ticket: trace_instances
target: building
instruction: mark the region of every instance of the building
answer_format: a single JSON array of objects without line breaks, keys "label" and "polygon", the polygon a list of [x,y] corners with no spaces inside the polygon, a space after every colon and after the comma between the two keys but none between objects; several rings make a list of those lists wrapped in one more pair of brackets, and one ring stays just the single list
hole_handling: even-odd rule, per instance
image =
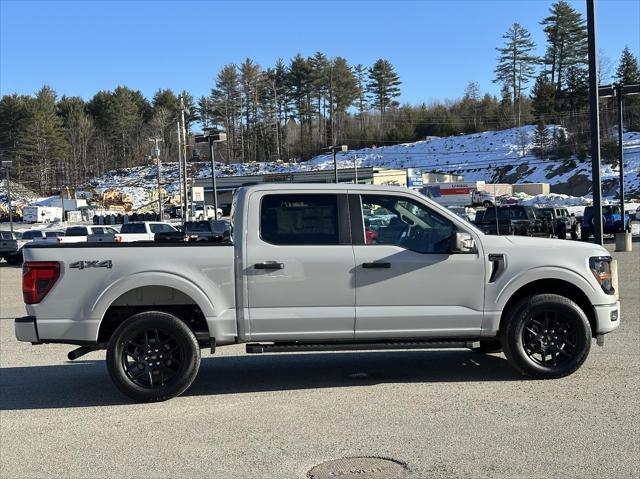
[{"label": "building", "polygon": [[[261,175],[231,176],[216,176],[216,182],[218,197],[218,204],[226,212],[230,209],[233,193],[237,188],[247,184],[266,183],[332,183],[336,180],[333,168],[325,170],[267,174]],[[338,169],[338,178],[340,183],[354,183],[365,184],[407,186],[408,182],[407,170],[401,169],[394,169],[368,167],[364,168]],[[463,181],[463,177],[459,175],[420,172],[423,182],[446,182]],[[194,180],[193,186],[203,187],[205,195],[205,204],[213,204],[213,198],[211,178],[202,178]]]},{"label": "building", "polygon": [[541,195],[546,195],[550,193],[550,183],[524,183],[522,184],[513,184],[513,193],[524,193],[531,196]]}]

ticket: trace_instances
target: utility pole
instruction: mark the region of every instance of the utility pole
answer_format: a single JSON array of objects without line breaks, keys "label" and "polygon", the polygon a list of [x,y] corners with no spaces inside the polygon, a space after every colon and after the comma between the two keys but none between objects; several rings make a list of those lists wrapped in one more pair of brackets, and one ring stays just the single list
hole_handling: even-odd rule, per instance
[{"label": "utility pole", "polygon": [[195,136],[195,142],[198,143],[208,141],[210,151],[211,171],[212,192],[213,198],[213,205],[215,213],[215,218],[218,219],[218,206],[217,195],[216,172],[214,150],[214,143],[226,141],[227,137],[226,133],[219,132],[214,128],[207,130],[204,135]]},{"label": "utility pole", "polygon": [[589,92],[590,114],[591,153],[592,167],[592,179],[594,235],[596,243],[602,245],[603,241],[601,175],[600,143],[598,78],[597,51],[596,45],[595,16],[595,9],[594,0],[587,0],[588,55],[589,67]]},{"label": "utility pole", "polygon": [[339,180],[338,176],[337,157],[336,155],[338,151],[343,152],[347,152],[348,150],[348,146],[346,145],[341,145],[339,146],[333,145],[331,146],[323,149],[326,151],[326,150],[330,150],[332,152],[334,165],[334,169],[335,183],[338,184]]},{"label": "utility pole", "polygon": [[189,212],[188,192],[188,179],[187,156],[187,141],[186,132],[185,111],[184,100],[181,96],[180,101],[181,118],[182,128],[181,127],[183,139],[182,144],[183,153],[182,153],[184,165],[184,174],[183,178],[185,195],[184,196],[184,208],[185,214],[183,215],[183,219],[187,214],[191,217],[193,216],[193,203],[192,206],[192,210]]},{"label": "utility pole", "polygon": [[355,180],[355,184],[358,184],[358,170],[357,159],[358,159],[357,154],[354,154],[354,162]]},{"label": "utility pole", "polygon": [[623,141],[624,126],[623,121],[623,98],[627,95],[635,95],[640,94],[640,84],[625,85],[621,83],[604,86],[599,87],[599,98],[615,97],[617,106],[618,134],[618,148],[619,170],[619,186],[620,184],[619,194],[621,217],[621,222],[620,233],[624,232],[624,216],[625,212],[624,197],[624,164]]},{"label": "utility pole", "polygon": [[13,232],[14,228],[13,227],[13,212],[11,196],[11,190],[10,169],[13,162],[9,160],[1,161],[1,167],[6,170],[7,192],[7,198],[9,214],[10,227],[10,231]]},{"label": "utility pole", "polygon": [[161,181],[161,171],[160,150],[158,144],[159,142],[164,141],[160,138],[154,137],[156,138],[150,138],[149,141],[154,143],[154,147],[152,148],[151,157],[155,156],[156,160],[157,170],[157,179],[158,197],[159,217],[160,221],[164,221],[164,216],[162,196]]},{"label": "utility pole", "polygon": [[185,212],[184,207],[183,200],[187,193],[183,193],[183,172],[182,155],[182,151],[181,130],[180,121],[176,121],[177,129],[178,150],[179,176],[179,190],[180,206],[180,210],[181,224],[184,225],[185,219]]}]

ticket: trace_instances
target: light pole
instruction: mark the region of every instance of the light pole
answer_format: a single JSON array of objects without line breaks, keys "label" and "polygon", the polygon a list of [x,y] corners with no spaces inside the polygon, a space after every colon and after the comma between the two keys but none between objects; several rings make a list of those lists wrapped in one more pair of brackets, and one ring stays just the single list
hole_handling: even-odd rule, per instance
[{"label": "light pole", "polygon": [[337,185],[339,181],[338,176],[337,158],[336,156],[337,152],[347,152],[348,150],[348,146],[346,145],[333,145],[324,149],[332,151],[334,166],[334,170],[335,182]]},{"label": "light pole", "polygon": [[181,224],[184,225],[185,219],[184,203],[184,199],[186,192],[183,195],[183,171],[182,156],[181,125],[179,120],[177,123],[177,130],[178,152],[179,174],[179,190],[180,206],[180,210]]},{"label": "light pole", "polygon": [[197,136],[194,141],[197,143],[208,141],[210,150],[211,172],[213,203],[215,218],[218,219],[218,209],[217,192],[215,160],[214,151],[214,143],[226,141],[227,137],[226,133],[219,132],[215,129],[211,129],[206,131],[205,135]]},{"label": "light pole", "polygon": [[10,231],[13,232],[13,213],[11,197],[11,190],[10,169],[13,161],[7,160],[3,160],[1,163],[1,167],[6,170],[7,192],[7,198],[9,214],[10,227]]},{"label": "light pole", "polygon": [[358,184],[358,175],[357,154],[358,153],[354,154],[354,165],[355,179],[354,183],[357,184]]},{"label": "light pole", "polygon": [[162,221],[164,220],[161,184],[161,174],[160,167],[161,169],[160,155],[160,151],[158,143],[164,140],[156,137],[148,140],[154,144],[154,148],[153,146],[151,153],[152,158],[154,155],[156,159],[157,171],[158,199],[159,215],[159,220]]}]

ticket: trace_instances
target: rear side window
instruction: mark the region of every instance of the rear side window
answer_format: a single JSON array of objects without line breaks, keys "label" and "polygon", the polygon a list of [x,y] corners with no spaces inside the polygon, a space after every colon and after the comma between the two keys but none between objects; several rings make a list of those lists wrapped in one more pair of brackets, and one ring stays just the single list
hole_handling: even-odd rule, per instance
[{"label": "rear side window", "polygon": [[146,233],[146,229],[144,224],[142,223],[128,223],[123,225],[120,231],[120,233],[125,234],[142,234]]},{"label": "rear side window", "polygon": [[337,196],[332,194],[276,194],[264,196],[261,203],[260,232],[262,240],[277,245],[339,245],[339,237]]},{"label": "rear side window", "polygon": [[58,231],[54,232],[46,232],[45,234],[47,238],[53,238],[60,237],[64,234],[62,232]]},{"label": "rear side window", "polygon": [[87,234],[87,228],[85,227],[69,227],[71,228],[67,228],[65,235],[65,236],[69,237],[76,236],[86,236]]}]

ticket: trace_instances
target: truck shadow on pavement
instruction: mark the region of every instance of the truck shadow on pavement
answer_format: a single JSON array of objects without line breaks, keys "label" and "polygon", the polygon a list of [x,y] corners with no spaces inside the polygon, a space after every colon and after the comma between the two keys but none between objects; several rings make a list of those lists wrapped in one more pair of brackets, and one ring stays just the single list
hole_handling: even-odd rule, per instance
[{"label": "truck shadow on pavement", "polygon": [[[389,383],[415,383],[516,381],[525,379],[512,369],[502,355],[483,355],[468,351],[396,351],[323,354],[298,354],[222,356],[203,358],[199,374],[189,390],[183,396],[213,396],[221,394],[235,394],[327,388],[358,387]],[[0,369],[0,410],[20,410],[123,405],[134,403],[120,394],[110,382],[104,362],[88,360],[49,366],[9,367]]]}]

